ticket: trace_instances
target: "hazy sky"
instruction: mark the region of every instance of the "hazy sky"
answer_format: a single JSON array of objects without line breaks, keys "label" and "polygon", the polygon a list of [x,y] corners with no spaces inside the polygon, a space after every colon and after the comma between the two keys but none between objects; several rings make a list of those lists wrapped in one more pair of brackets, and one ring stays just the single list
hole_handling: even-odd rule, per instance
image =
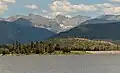
[{"label": "hazy sky", "polygon": [[69,16],[78,15],[91,16],[93,17],[105,14],[118,14],[116,15],[120,14],[120,0],[0,0],[0,16],[2,17],[6,17],[16,15],[28,15],[29,13],[38,14],[46,17],[50,17],[55,16],[59,14],[61,14]]}]

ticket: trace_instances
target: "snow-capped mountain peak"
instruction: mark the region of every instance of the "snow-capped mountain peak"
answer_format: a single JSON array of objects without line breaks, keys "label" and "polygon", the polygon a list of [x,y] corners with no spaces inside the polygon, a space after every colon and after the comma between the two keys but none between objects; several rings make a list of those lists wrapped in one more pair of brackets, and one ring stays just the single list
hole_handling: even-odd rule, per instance
[{"label": "snow-capped mountain peak", "polygon": [[[74,17],[69,17],[62,15],[58,14],[60,15],[57,15],[55,19],[52,19],[44,17],[40,15],[36,15],[31,13],[29,14],[28,15],[28,16],[19,15],[8,17],[10,18],[5,19],[5,21],[14,22],[16,22],[18,24],[23,24],[24,25],[29,24],[35,27],[41,28],[45,28],[49,30],[57,33],[65,31],[77,26],[78,25],[83,22],[89,19],[90,19],[90,17],[82,16],[79,15]],[[27,21],[31,22],[32,23],[27,23]],[[18,20],[22,18],[24,20]]]}]

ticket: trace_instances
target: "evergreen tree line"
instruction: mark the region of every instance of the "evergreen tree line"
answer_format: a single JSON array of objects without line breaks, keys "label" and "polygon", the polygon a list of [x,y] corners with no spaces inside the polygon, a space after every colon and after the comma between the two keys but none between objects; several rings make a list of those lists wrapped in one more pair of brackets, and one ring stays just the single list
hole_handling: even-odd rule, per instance
[{"label": "evergreen tree line", "polygon": [[26,55],[33,54],[55,54],[57,50],[58,51],[61,51],[63,53],[70,53],[72,51],[109,51],[116,50],[120,50],[120,46],[118,45],[113,44],[99,41],[93,41],[80,39],[68,38],[70,39],[66,38],[68,39],[54,39],[46,41],[34,42],[28,43],[30,44],[22,44],[18,41],[14,42],[16,43],[10,44],[0,45],[0,54],[4,54],[2,55],[9,54],[28,54]]}]

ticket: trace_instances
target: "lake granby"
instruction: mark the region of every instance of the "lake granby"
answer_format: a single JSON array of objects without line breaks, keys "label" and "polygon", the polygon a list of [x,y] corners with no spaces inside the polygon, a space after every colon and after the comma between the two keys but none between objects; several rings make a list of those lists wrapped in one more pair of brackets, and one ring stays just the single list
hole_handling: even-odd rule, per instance
[{"label": "lake granby", "polygon": [[1,56],[0,59],[0,73],[120,73],[120,55],[82,55],[78,56]]}]

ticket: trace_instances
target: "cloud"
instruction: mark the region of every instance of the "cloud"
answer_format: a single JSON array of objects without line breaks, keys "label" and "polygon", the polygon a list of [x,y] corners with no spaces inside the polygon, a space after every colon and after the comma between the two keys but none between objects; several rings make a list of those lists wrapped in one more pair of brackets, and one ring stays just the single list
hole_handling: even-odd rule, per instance
[{"label": "cloud", "polygon": [[106,14],[110,14],[119,15],[120,13],[120,7],[110,7],[112,8],[103,9],[103,12]]},{"label": "cloud", "polygon": [[8,3],[15,3],[17,1],[13,0],[0,0],[0,14],[4,13],[8,8]]},{"label": "cloud", "polygon": [[40,8],[42,9],[40,9],[42,13],[48,13],[48,11],[44,9]]},{"label": "cloud", "polygon": [[120,2],[120,0],[111,0],[109,1],[116,2]]},{"label": "cloud", "polygon": [[9,3],[15,3],[17,1],[13,0],[0,0],[0,2]]},{"label": "cloud", "polygon": [[39,7],[38,6],[33,4],[28,4],[30,5],[25,5],[25,7],[30,9],[37,10]]},{"label": "cloud", "polygon": [[52,12],[41,8],[40,10],[40,12],[41,10],[40,15],[47,18],[52,18],[52,14],[54,14]]},{"label": "cloud", "polygon": [[99,14],[98,13],[101,15],[104,14],[112,14],[116,15],[120,14],[120,5],[107,3],[97,4],[90,4],[92,5],[88,4],[89,5],[85,4],[73,4],[68,1],[70,0],[53,0],[52,4],[49,4],[49,6],[51,10],[50,12],[50,10],[46,10],[38,7],[39,6],[35,5],[31,4],[32,5],[25,5],[25,7],[32,9],[38,9],[39,8],[40,12],[39,14],[40,14],[45,17],[50,18],[54,18],[58,15],[61,14],[66,16],[67,14],[67,17],[72,17],[68,15],[72,13],[79,12],[80,13],[81,12],[85,12],[89,13],[89,12],[94,14],[95,13]]},{"label": "cloud", "polygon": [[94,5],[86,5],[82,4],[76,5],[71,4],[68,0],[53,0],[52,4],[50,4],[50,7],[53,12],[55,12],[59,13],[57,12],[62,13],[66,13],[73,12],[86,11],[96,11],[96,7],[95,9]]},{"label": "cloud", "polygon": [[66,17],[71,18],[73,17],[70,15],[66,15]]},{"label": "cloud", "polygon": [[98,8],[97,12],[107,14],[112,14],[116,15],[120,14],[120,6],[118,5],[113,4],[115,5],[107,3],[106,3],[102,4],[97,4],[96,7]]},{"label": "cloud", "polygon": [[[53,0],[52,4],[49,5],[51,10],[53,11],[53,15],[64,14],[66,14],[76,12],[90,12],[104,14],[120,14],[120,5],[112,4],[108,3],[98,4],[87,5],[83,4],[73,4],[71,3],[67,0]],[[120,1],[120,0],[111,0],[114,1]]]},{"label": "cloud", "polygon": [[8,9],[8,6],[5,4],[1,2],[0,3],[0,14],[3,13],[4,13],[4,11]]}]

